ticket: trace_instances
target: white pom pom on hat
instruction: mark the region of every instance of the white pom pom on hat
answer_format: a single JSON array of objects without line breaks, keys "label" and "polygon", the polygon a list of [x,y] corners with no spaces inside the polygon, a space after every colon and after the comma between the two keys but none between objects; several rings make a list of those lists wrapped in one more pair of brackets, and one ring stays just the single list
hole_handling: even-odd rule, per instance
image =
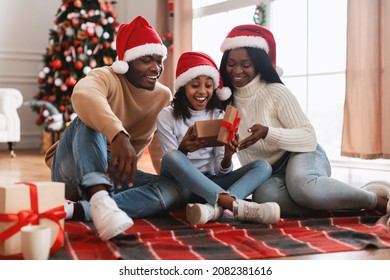
[{"label": "white pom pom on hat", "polygon": [[146,19],[139,15],[128,24],[123,24],[120,26],[116,36],[116,41],[117,59],[111,66],[116,73],[121,74],[125,74],[128,70],[128,62],[146,55],[158,55],[162,56],[163,60],[167,57],[167,48],[163,43],[159,35]]},{"label": "white pom pom on hat", "polygon": [[201,75],[205,75],[211,77],[213,80],[214,85],[214,89],[217,89],[216,92],[218,98],[223,101],[228,99],[231,95],[231,90],[227,87],[223,87],[223,83],[217,66],[213,60],[210,56],[204,53],[200,52],[185,52],[181,54],[181,55],[177,63],[176,72],[176,78],[174,82],[174,88],[176,92],[180,87],[185,86],[188,82],[197,77]]},{"label": "white pom pom on hat", "polygon": [[253,24],[243,24],[235,27],[229,32],[224,40],[221,45],[220,49],[223,53],[224,51],[242,47],[246,47],[259,48],[264,50],[270,57],[275,69],[279,76],[282,76],[283,72],[282,68],[276,66],[276,45],[274,37],[271,31],[264,27],[259,25]]}]

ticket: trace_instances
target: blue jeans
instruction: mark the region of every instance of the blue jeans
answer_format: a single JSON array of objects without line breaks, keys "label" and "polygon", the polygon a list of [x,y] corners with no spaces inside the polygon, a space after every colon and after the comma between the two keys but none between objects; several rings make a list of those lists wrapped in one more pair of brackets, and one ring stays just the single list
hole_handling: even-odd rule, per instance
[{"label": "blue jeans", "polygon": [[372,209],[376,206],[377,198],[375,194],[370,192],[365,191],[332,178],[330,178],[331,172],[331,167],[325,152],[319,144],[314,152],[298,153],[287,153],[277,162],[273,166],[273,175],[266,181],[254,192],[253,197],[254,201],[261,203],[268,201],[273,201],[278,203],[281,207],[282,215],[289,216],[294,216],[318,210],[362,209]]},{"label": "blue jeans", "polygon": [[[110,178],[105,174],[109,164],[111,156],[107,149],[107,142],[104,135],[88,127],[79,118],[75,118],[66,129],[60,140],[54,156],[51,172],[52,181],[65,182],[65,198],[76,201],[79,200],[84,209],[86,220],[90,220],[90,215],[89,204],[86,195],[86,189],[98,185],[105,185],[120,209],[124,210],[131,218],[140,218],[152,216],[169,209],[179,204],[183,199],[181,191],[172,180],[156,175],[143,172],[138,169],[133,188],[127,188],[127,181],[120,190],[116,189],[116,184],[111,182]],[[115,170],[111,172],[114,174]]]},{"label": "blue jeans", "polygon": [[272,170],[270,165],[266,161],[262,160],[255,161],[229,173],[221,176],[209,175],[201,173],[198,169],[194,167],[189,159],[181,152],[177,150],[171,150],[162,157],[161,168],[161,176],[173,179],[183,187],[181,188],[187,188],[187,202],[198,202],[196,197],[191,197],[190,193],[194,193],[205,201],[213,205],[217,205],[218,195],[221,193],[227,193],[238,199],[244,199],[266,180],[270,177]]}]

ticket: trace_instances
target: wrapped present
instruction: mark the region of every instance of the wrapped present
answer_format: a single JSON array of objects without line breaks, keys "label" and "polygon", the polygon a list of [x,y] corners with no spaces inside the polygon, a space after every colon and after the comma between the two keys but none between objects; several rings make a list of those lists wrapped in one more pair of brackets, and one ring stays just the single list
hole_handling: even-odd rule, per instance
[{"label": "wrapped present", "polygon": [[21,253],[21,237],[20,230],[23,226],[31,224],[39,224],[51,227],[51,233],[52,245],[50,253],[54,253],[60,249],[64,243],[64,222],[65,214],[64,210],[65,194],[65,188],[64,183],[52,182],[34,182],[32,183],[24,182],[8,185],[0,186],[0,255],[7,256]]},{"label": "wrapped present", "polygon": [[205,140],[207,142],[207,146],[212,147],[220,146],[225,145],[217,140],[220,128],[221,128],[221,119],[216,119],[218,120],[209,120],[199,121],[195,122],[194,129],[195,134],[196,132],[197,138],[197,139],[201,140]]},{"label": "wrapped present", "polygon": [[239,124],[241,120],[240,112],[234,107],[229,105],[226,108],[225,114],[223,119],[221,123],[221,129],[220,129],[218,134],[217,141],[226,144],[230,144],[231,142],[234,138],[235,134],[238,130]]}]

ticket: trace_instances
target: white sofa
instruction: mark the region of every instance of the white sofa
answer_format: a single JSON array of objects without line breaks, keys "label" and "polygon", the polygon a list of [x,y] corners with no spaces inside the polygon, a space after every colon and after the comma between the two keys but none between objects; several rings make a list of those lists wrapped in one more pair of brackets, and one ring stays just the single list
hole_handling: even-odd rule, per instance
[{"label": "white sofa", "polygon": [[14,144],[20,141],[20,136],[21,128],[20,119],[17,110],[23,103],[23,97],[20,91],[16,89],[10,88],[0,88],[0,143],[8,143],[9,150],[12,157],[15,157]]}]

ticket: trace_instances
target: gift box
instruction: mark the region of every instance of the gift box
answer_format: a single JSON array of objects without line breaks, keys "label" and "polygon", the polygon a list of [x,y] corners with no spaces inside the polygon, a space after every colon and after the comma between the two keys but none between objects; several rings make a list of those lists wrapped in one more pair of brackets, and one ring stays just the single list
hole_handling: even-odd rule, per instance
[{"label": "gift box", "polygon": [[225,114],[223,119],[221,122],[221,127],[218,134],[217,141],[224,144],[230,144],[231,142],[234,138],[235,134],[238,130],[239,124],[241,120],[241,116],[240,113],[235,107],[228,105],[226,108]]},{"label": "gift box", "polygon": [[199,121],[195,122],[194,127],[194,132],[197,136],[198,141],[199,140],[204,140],[207,142],[207,146],[212,147],[221,146],[225,144],[223,143],[222,143],[217,140],[221,126],[221,119],[216,119],[218,120],[211,120]]},{"label": "gift box", "polygon": [[57,251],[64,245],[64,222],[65,214],[64,210],[65,194],[65,188],[64,183],[52,182],[22,182],[9,185],[0,186],[0,255],[7,256],[21,253],[21,238],[20,229],[24,226],[30,224],[38,224],[47,226],[51,228],[51,254]]}]

